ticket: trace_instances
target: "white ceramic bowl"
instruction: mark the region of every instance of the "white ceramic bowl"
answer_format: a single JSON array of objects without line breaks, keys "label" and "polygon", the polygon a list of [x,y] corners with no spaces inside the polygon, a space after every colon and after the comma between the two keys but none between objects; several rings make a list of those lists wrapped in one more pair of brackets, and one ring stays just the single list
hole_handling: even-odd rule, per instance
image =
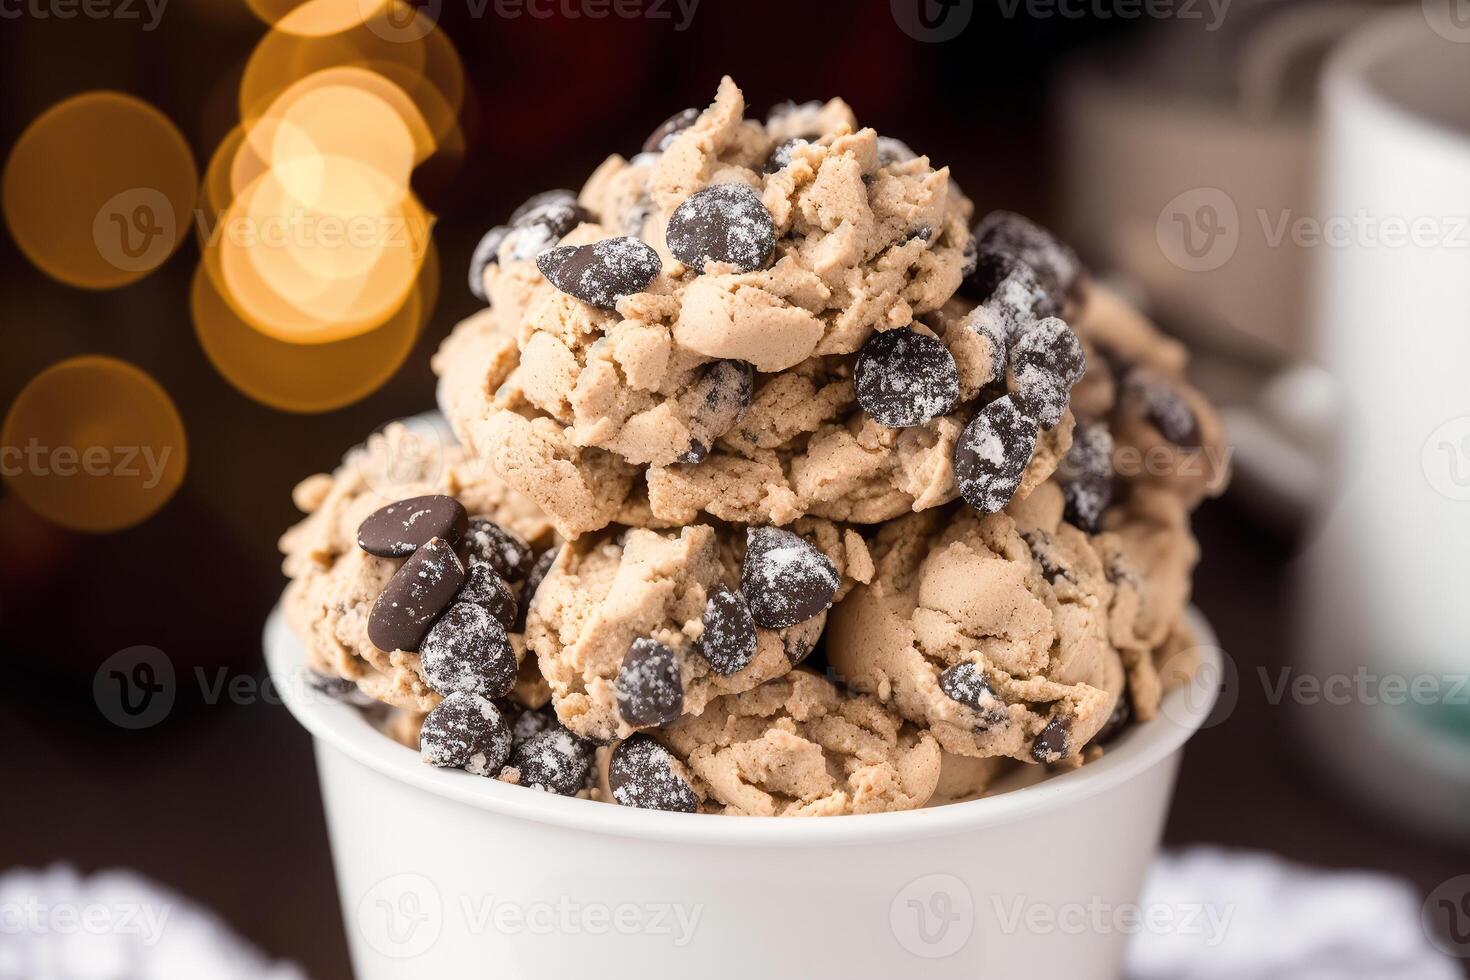
[{"label": "white ceramic bowl", "polygon": [[989,798],[911,812],[813,819],[765,819],[652,812],[545,794],[456,771],[437,770],[379,732],[356,709],[312,696],[299,681],[304,651],[276,611],[265,627],[269,669],[289,708],[314,739],[347,934],[358,980],[641,980],[956,978],[1103,980],[1119,974],[1143,875],[1157,846],[1184,743],[1207,719],[1215,700],[1221,663],[1207,626],[1196,617],[1204,662],[1195,684],[1168,694],[1160,718],[1127,731],[1099,761],[1024,789]]}]

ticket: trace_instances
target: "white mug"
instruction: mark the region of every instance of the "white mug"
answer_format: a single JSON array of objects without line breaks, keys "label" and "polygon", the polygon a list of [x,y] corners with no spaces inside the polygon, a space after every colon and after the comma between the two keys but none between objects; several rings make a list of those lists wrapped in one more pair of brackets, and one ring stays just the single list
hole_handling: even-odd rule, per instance
[{"label": "white mug", "polygon": [[1470,663],[1470,20],[1457,27],[1454,0],[1427,0],[1375,20],[1349,37],[1333,55],[1324,78],[1311,352],[1336,380],[1343,399],[1339,476],[1329,484],[1323,522],[1302,561],[1303,637],[1309,688],[1289,688],[1326,763],[1373,800],[1420,827],[1470,840]]}]

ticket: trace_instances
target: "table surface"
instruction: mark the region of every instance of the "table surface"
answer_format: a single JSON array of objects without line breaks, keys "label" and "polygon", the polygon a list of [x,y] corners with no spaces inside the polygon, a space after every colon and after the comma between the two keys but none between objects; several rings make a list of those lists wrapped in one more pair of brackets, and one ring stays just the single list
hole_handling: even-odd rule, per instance
[{"label": "table surface", "polygon": [[[350,974],[309,740],[282,708],[266,702],[179,713],[149,732],[121,733],[101,722],[91,704],[24,701],[13,687],[0,694],[0,736],[9,747],[10,787],[0,818],[0,865],[36,867],[66,861],[87,870],[121,866],[132,867],[217,910],[245,936],[276,957],[294,959],[319,980],[345,980]],[[1294,750],[1290,712],[1268,705],[1264,693],[1245,684],[1234,715],[1191,743],[1167,833],[1169,844],[1207,843],[1270,850],[1316,866],[1379,869],[1405,876],[1423,894],[1451,875],[1470,871],[1470,853],[1412,837],[1355,809],[1319,779],[1316,768]],[[1244,674],[1287,663],[1293,543],[1256,527],[1229,498],[1205,506],[1196,525],[1207,557],[1198,573],[1197,600]]]}]

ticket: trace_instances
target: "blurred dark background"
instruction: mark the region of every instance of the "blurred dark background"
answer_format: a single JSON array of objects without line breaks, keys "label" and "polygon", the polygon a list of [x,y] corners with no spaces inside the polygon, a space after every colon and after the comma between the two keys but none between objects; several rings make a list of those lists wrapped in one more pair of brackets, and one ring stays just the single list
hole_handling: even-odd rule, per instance
[{"label": "blurred dark background", "polygon": [[[181,411],[191,444],[187,480],[176,498],[156,517],[124,533],[97,537],[66,533],[35,518],[12,495],[0,496],[0,652],[6,667],[0,693],[0,738],[7,756],[0,820],[0,867],[72,862],[84,869],[133,867],[214,908],[272,956],[294,959],[322,980],[346,977],[346,957],[308,739],[281,707],[265,703],[212,705],[188,682],[167,721],[143,732],[122,732],[103,719],[92,699],[92,674],[113,652],[142,643],[165,650],[182,676],[200,668],[259,679],[261,625],[283,586],[275,539],[296,518],[289,492],[300,477],[335,466],[344,450],[387,420],[427,410],[434,402],[428,357],[457,320],[477,309],[461,273],[478,236],[536,190],[578,184],[610,152],[635,153],[647,132],[677,108],[708,103],[723,72],[740,82],[753,115],[780,101],[845,97],[862,121],[949,165],[979,210],[1007,207],[1054,220],[1057,143],[1048,99],[1058,66],[1089,46],[1149,29],[1136,19],[1007,18],[997,2],[977,2],[969,29],[947,43],[920,43],[899,30],[887,0],[835,3],[782,0],[702,0],[686,31],[671,20],[472,19],[462,1],[446,0],[440,23],[463,57],[469,92],[463,114],[468,150],[457,173],[420,189],[438,224],[445,279],[438,308],[407,364],[385,388],[349,409],[298,417],[260,406],[224,382],[202,354],[189,322],[188,282],[198,254],[191,238],[163,268],[127,289],[89,294],[49,280],[0,235],[1,404],[8,405],[36,372],[77,353],[106,353],[140,365],[166,386]],[[190,140],[201,170],[235,119],[230,108],[243,62],[266,29],[238,0],[175,0],[155,31],[113,20],[6,19],[0,32],[0,143],[7,150],[27,123],[58,100],[89,89],[113,88],[139,95],[169,115]],[[1193,742],[1167,838],[1271,849],[1311,864],[1397,871],[1425,893],[1470,857],[1381,825],[1342,804],[1295,750],[1290,718],[1247,682],[1234,715]],[[1288,578],[1300,531],[1228,496],[1205,506],[1196,520],[1204,551],[1196,598],[1245,675],[1290,660]]]}]

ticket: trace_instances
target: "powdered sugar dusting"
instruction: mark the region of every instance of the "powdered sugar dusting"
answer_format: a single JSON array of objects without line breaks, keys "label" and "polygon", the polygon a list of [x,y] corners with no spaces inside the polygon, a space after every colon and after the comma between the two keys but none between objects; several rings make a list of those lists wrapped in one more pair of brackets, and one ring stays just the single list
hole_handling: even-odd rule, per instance
[{"label": "powdered sugar dusting", "polygon": [[753,527],[747,529],[747,547],[742,569],[741,589],[756,623],[765,628],[778,629],[804,622],[830,608],[834,596],[842,582],[832,560],[809,542],[792,532],[775,527]]},{"label": "powdered sugar dusting", "polygon": [[758,193],[747,185],[726,183],[710,186],[690,196],[671,214],[666,231],[666,239],[670,252],[683,263],[701,272],[709,261],[725,263],[747,272],[763,268],[770,258],[776,241],[774,222]]}]

